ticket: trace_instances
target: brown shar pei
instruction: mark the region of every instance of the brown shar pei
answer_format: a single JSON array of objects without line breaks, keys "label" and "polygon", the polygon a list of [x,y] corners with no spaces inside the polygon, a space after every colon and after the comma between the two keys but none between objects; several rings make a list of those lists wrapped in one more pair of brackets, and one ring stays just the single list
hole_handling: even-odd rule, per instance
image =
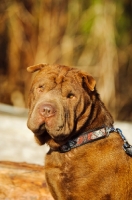
[{"label": "brown shar pei", "polygon": [[28,67],[28,72],[33,72],[37,71],[32,84],[29,99],[29,109],[28,126],[34,134],[37,141],[40,145],[47,144],[49,145],[50,149],[46,156],[45,169],[46,180],[51,193],[55,200],[132,200],[132,158],[123,150],[123,140],[118,132],[121,132],[113,128],[113,121],[112,117],[100,99],[99,95],[95,87],[96,83],[93,77],[76,69],[65,66],[55,65],[39,64],[39,65]]}]

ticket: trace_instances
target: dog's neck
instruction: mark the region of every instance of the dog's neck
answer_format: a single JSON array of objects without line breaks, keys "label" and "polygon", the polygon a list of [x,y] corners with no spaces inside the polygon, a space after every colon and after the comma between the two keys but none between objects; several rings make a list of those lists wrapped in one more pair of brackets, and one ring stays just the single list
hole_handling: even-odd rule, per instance
[{"label": "dog's neck", "polygon": [[86,127],[84,131],[95,129],[102,126],[106,126],[110,127],[113,126],[114,121],[113,118],[109,112],[106,108],[102,101],[99,98],[95,103],[94,105],[93,103],[93,109],[91,115],[88,119],[86,123],[86,126],[83,127]]}]

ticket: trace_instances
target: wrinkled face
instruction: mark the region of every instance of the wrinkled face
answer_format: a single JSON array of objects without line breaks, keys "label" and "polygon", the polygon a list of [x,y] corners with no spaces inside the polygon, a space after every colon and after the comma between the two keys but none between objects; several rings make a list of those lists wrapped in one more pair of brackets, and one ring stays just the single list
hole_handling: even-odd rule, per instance
[{"label": "wrinkled face", "polygon": [[29,97],[29,107],[28,126],[35,134],[39,138],[43,138],[43,142],[39,141],[45,144],[47,136],[50,136],[53,140],[57,142],[62,141],[69,137],[73,132],[77,132],[83,125],[85,123],[86,119],[90,112],[91,108],[92,102],[91,98],[89,94],[94,88],[95,84],[95,80],[91,76],[82,74],[82,73],[75,69],[64,66],[52,66],[46,65],[41,68],[37,66],[29,67],[27,71],[35,71],[39,70],[36,75],[33,81]]}]

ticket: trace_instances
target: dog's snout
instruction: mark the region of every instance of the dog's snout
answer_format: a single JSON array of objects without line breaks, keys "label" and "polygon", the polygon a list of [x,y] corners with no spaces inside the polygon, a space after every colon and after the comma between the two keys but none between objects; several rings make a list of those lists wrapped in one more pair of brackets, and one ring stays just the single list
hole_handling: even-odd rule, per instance
[{"label": "dog's snout", "polygon": [[56,111],[55,112],[55,107],[53,105],[49,104],[44,104],[40,106],[40,114],[44,117],[50,117],[54,115]]}]

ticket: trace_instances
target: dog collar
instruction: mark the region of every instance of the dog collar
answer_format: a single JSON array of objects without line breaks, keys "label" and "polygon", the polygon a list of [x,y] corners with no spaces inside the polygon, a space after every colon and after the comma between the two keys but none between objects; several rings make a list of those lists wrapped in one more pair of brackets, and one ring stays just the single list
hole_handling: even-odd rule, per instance
[{"label": "dog collar", "polygon": [[68,141],[68,142],[60,147],[60,152],[64,153],[65,152],[69,151],[74,148],[84,145],[84,144],[92,142],[103,138],[109,135],[109,134],[113,127],[110,128],[106,127],[102,127],[92,130],[87,131],[83,133],[77,137]]},{"label": "dog collar", "polygon": [[68,141],[67,143],[61,146],[59,150],[60,150],[61,153],[64,153],[69,151],[74,148],[78,147],[91,142],[104,138],[108,136],[109,136],[109,134],[113,132],[117,132],[121,137],[124,142],[123,147],[124,151],[129,155],[132,156],[132,147],[128,142],[125,137],[122,133],[122,131],[118,128],[115,129],[114,127],[100,127],[100,128],[88,131],[83,133],[77,137]]}]

